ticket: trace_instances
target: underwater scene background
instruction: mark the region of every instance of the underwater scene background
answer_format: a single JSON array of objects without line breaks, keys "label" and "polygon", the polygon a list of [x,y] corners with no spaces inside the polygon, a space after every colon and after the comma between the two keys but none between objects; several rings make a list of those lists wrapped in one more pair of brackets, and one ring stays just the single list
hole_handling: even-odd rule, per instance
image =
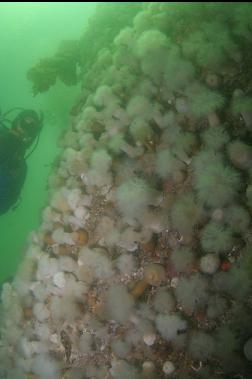
[{"label": "underwater scene background", "polygon": [[[27,159],[28,173],[18,201],[12,208],[0,215],[0,276],[1,290],[0,313],[0,379],[161,379],[169,377],[180,379],[250,379],[252,375],[252,231],[251,220],[252,198],[252,76],[252,7],[250,3],[162,3],[0,3],[1,60],[0,65],[0,127],[13,125],[18,107],[43,112],[43,125],[39,138],[30,148],[31,154]],[[4,147],[0,136],[0,166]]]}]

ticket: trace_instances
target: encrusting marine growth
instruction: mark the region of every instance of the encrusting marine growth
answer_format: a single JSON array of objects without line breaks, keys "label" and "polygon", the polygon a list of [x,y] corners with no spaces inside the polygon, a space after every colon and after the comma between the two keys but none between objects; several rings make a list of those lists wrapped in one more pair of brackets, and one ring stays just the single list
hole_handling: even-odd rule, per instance
[{"label": "encrusting marine growth", "polygon": [[[40,228],[32,234],[25,258],[13,282],[3,285],[1,315],[0,378],[5,379],[162,379],[168,377],[187,379],[250,378],[252,370],[252,247],[251,211],[252,207],[252,151],[251,142],[252,116],[251,69],[252,9],[251,3],[144,3],[138,13],[127,17],[122,30],[117,30],[114,40],[100,50],[82,73],[82,92],[75,105],[70,127],[61,140],[63,151],[55,170],[49,178],[50,200],[44,211]],[[101,36],[105,20],[99,25],[99,17],[96,26]],[[107,24],[113,25],[108,11]]]}]

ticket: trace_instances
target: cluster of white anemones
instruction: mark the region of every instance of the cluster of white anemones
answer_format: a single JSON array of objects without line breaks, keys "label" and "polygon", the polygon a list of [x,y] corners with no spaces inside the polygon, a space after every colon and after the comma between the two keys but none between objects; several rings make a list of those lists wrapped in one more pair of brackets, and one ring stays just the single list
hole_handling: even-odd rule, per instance
[{"label": "cluster of white anemones", "polygon": [[[251,100],[246,89],[229,85],[248,56],[243,52],[251,39],[251,8],[249,4],[210,5],[206,4],[183,5],[164,3],[147,3],[134,19],[133,24],[120,32],[111,47],[100,53],[88,76],[101,83],[92,88],[81,111],[72,121],[71,128],[61,141],[63,152],[57,168],[49,179],[50,201],[43,213],[42,224],[38,231],[32,234],[25,258],[12,284],[7,283],[3,286],[1,313],[0,377],[10,379],[140,379],[174,377],[179,378],[220,378],[226,375],[248,375],[251,369],[252,354],[251,299],[251,180],[252,147],[245,140],[251,131]],[[111,56],[112,65],[102,67],[104,53]],[[241,77],[237,84],[247,86]]]}]

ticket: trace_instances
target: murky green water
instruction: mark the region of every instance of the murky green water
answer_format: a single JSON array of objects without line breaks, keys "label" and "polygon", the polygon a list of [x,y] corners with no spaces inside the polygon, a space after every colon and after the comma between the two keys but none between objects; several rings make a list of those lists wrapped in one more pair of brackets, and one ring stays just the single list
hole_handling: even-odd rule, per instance
[{"label": "murky green water", "polygon": [[26,77],[27,70],[36,63],[40,58],[53,54],[61,40],[78,38],[86,24],[89,16],[94,11],[95,3],[16,3],[4,3],[0,4],[0,81],[1,85],[0,94],[0,109],[4,112],[14,107],[43,110],[45,114],[45,121],[38,146],[28,161],[28,173],[21,196],[21,201],[16,209],[0,216],[0,282],[12,276],[16,270],[17,264],[22,258],[22,252],[26,247],[27,235],[38,226],[41,215],[41,210],[47,198],[46,185],[48,175],[53,161],[58,152],[57,143],[58,138],[65,126],[68,118],[68,112],[78,91],[78,87],[66,87],[60,83],[48,93],[33,97],[31,86]]}]

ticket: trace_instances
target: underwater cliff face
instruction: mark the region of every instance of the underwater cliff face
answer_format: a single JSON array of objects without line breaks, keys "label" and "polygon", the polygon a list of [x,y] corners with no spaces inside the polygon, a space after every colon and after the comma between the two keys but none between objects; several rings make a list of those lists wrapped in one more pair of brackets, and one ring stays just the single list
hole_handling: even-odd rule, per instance
[{"label": "underwater cliff face", "polygon": [[[119,17],[125,10],[122,3],[116,3],[103,14],[106,4],[101,4],[78,43],[77,53],[64,55],[64,71],[58,61],[59,51],[50,57],[50,68],[53,61],[53,77],[48,88],[42,86],[48,78],[48,60],[43,62],[45,75],[38,76],[38,65],[33,66],[29,78],[38,94],[54,85],[54,78],[59,78],[66,84],[69,73],[78,68],[81,91],[71,111],[69,127],[60,141],[63,152],[48,182],[50,199],[43,212],[40,227],[31,235],[26,254],[13,283],[5,283],[2,293],[0,361],[0,378],[19,379],[148,379],[172,377],[182,379],[250,378],[252,370],[251,286],[252,282],[251,231],[252,184],[251,179],[252,148],[251,143],[252,118],[251,75],[252,8],[249,3],[144,3],[124,20]],[[83,60],[85,49],[87,56],[90,42],[96,35],[105,36],[98,39],[87,61]],[[124,26],[120,31],[116,20]]]}]

